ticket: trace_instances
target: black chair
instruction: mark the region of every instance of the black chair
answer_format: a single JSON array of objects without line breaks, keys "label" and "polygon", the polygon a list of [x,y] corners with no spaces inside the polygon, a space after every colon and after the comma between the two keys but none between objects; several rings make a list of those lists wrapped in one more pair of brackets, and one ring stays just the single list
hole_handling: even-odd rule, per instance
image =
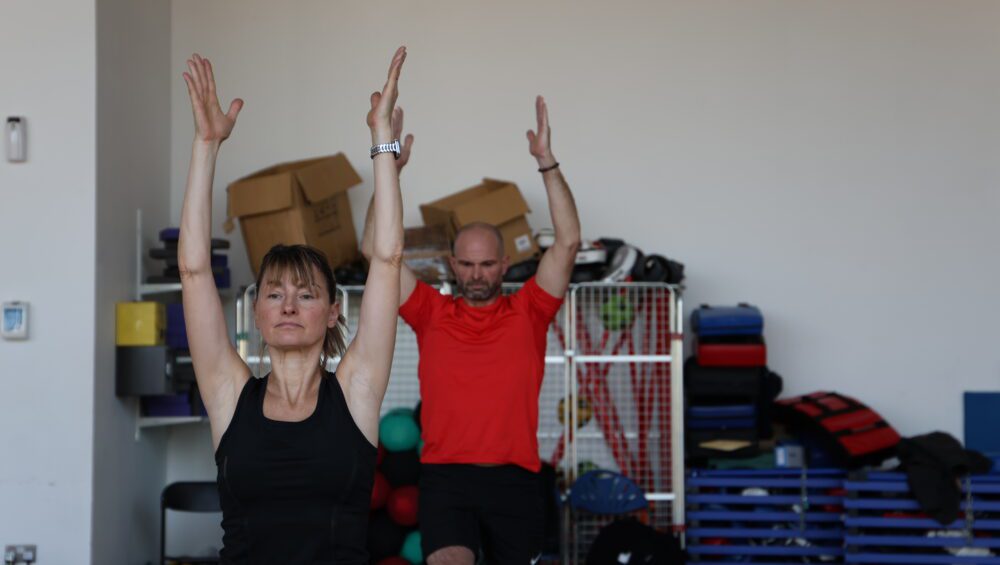
[{"label": "black chair", "polygon": [[182,512],[196,512],[200,513],[221,512],[221,506],[216,482],[176,482],[166,486],[161,495],[160,528],[160,565],[166,565],[167,560],[188,564],[219,564],[219,557],[173,557],[165,555],[166,541],[166,510],[172,510]]}]

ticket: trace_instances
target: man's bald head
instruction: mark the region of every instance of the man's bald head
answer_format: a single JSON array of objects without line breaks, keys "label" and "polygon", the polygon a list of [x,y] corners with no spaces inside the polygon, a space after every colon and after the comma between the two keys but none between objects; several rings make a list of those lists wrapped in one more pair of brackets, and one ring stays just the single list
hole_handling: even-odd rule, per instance
[{"label": "man's bald head", "polygon": [[481,244],[480,238],[485,237],[490,237],[496,242],[496,258],[501,259],[504,255],[504,247],[502,235],[498,228],[491,224],[483,222],[474,222],[463,226],[456,232],[452,247],[452,254],[455,255],[462,242],[467,241],[473,241],[477,244]]}]

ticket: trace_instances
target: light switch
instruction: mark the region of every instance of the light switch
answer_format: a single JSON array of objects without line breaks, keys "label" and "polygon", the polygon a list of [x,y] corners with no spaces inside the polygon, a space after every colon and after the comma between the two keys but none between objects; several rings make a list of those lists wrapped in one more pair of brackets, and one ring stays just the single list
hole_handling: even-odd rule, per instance
[{"label": "light switch", "polygon": [[0,326],[0,334],[4,339],[13,340],[23,340],[28,338],[28,318],[29,306],[27,302],[21,301],[13,301],[2,303],[2,326]]}]

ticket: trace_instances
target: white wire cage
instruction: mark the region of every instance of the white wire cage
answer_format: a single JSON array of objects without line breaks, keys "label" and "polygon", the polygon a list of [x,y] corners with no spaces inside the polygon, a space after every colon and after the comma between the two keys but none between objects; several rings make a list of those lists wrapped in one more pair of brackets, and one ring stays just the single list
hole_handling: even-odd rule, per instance
[{"label": "white wire cage", "polygon": [[[549,328],[544,377],[539,398],[539,425],[537,433],[540,459],[555,466],[562,478],[563,498],[567,499],[573,480],[582,472],[595,467],[623,473],[643,488],[651,506],[643,518],[658,529],[682,531],[684,515],[683,454],[682,306],[677,287],[656,283],[587,283],[572,285],[563,306]],[[400,407],[412,408],[420,401],[417,372],[419,353],[414,332],[400,318],[389,384],[381,413]],[[251,285],[237,301],[237,349],[257,377],[267,374],[271,366],[253,317],[255,290]],[[563,517],[562,562],[582,563],[600,529],[614,518],[567,510]],[[347,321],[349,343],[356,332],[363,286],[339,287],[341,305]],[[504,293],[515,292],[521,285],[504,284]],[[335,370],[340,359],[329,359],[328,370]]]},{"label": "white wire cage", "polygon": [[[595,468],[617,471],[632,479],[646,494],[650,509],[641,517],[656,529],[681,531],[683,527],[683,441],[682,306],[676,287],[651,283],[604,284],[584,283],[570,289],[570,323],[572,328],[570,358],[572,394],[582,406],[574,412],[574,427],[577,431],[571,443],[573,470],[579,472]],[[616,517],[571,511],[568,546],[570,563],[582,562],[599,531]]]}]

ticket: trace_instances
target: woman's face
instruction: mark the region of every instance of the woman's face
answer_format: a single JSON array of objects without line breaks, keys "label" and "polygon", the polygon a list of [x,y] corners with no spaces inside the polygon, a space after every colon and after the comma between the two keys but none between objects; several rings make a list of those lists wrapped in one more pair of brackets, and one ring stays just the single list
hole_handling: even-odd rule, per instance
[{"label": "woman's face", "polygon": [[335,327],[340,313],[339,304],[330,302],[324,278],[317,268],[313,267],[313,286],[307,281],[296,281],[292,272],[285,272],[279,276],[265,273],[255,303],[255,321],[265,343],[272,349],[296,349],[313,347],[318,344],[322,347],[327,329]]}]

